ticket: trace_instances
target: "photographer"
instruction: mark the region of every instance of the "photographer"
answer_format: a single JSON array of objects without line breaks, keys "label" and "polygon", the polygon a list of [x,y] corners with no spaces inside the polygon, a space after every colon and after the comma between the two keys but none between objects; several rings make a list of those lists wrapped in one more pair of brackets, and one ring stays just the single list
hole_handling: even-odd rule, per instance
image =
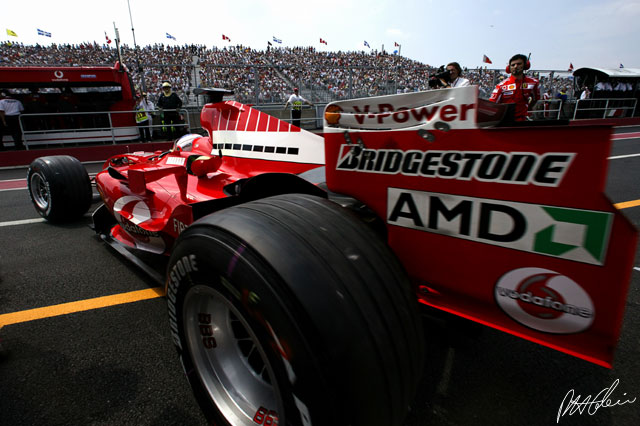
[{"label": "photographer", "polygon": [[462,71],[460,65],[456,62],[452,62],[446,65],[446,70],[442,66],[434,76],[432,76],[429,82],[429,86],[433,88],[438,88],[442,87],[447,88],[463,87],[470,86],[470,83],[468,79],[461,77]]}]

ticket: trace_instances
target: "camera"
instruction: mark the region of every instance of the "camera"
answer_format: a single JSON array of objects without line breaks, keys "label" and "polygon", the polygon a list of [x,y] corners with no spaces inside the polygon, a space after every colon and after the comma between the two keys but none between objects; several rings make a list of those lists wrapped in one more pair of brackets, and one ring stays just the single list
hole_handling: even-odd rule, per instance
[{"label": "camera", "polygon": [[442,80],[447,83],[451,83],[451,71],[445,69],[444,65],[439,67],[435,75],[431,76],[428,82],[429,86],[434,88],[443,86],[441,79]]}]

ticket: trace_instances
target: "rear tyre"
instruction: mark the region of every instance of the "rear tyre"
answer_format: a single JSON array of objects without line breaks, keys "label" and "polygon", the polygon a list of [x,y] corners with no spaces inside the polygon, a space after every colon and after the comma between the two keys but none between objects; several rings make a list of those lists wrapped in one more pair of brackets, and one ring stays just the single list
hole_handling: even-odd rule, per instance
[{"label": "rear tyre", "polygon": [[31,163],[28,173],[27,181],[30,197],[37,212],[46,219],[53,222],[71,221],[80,217],[87,212],[92,202],[92,192],[90,179],[84,167],[76,158],[69,156],[49,156],[38,158]]},{"label": "rear tyre", "polygon": [[199,220],[180,235],[169,262],[167,295],[170,324],[175,344],[189,382],[205,415],[213,424],[239,426],[260,424],[301,425],[400,425],[405,416],[420,378],[423,359],[423,339],[416,301],[404,271],[392,252],[373,232],[343,209],[327,200],[307,195],[280,195],[227,209]]}]

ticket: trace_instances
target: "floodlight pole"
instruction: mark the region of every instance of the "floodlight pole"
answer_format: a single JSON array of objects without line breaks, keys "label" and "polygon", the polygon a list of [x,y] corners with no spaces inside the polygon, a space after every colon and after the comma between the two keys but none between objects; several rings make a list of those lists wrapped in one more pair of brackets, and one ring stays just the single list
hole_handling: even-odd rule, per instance
[{"label": "floodlight pole", "polygon": [[131,28],[133,36],[134,48],[137,48],[135,36],[135,33],[133,24],[131,11],[130,6],[130,2],[131,1],[127,0],[129,13],[130,16]]},{"label": "floodlight pole", "polygon": [[[136,61],[137,71],[142,74],[141,75],[142,92],[146,92],[146,85],[144,75],[144,71],[140,64],[138,55],[136,53]],[[130,17],[131,28],[133,37],[134,46],[134,50],[137,52],[138,49],[136,41],[134,28],[130,6],[130,0],[127,0],[129,13]]]}]

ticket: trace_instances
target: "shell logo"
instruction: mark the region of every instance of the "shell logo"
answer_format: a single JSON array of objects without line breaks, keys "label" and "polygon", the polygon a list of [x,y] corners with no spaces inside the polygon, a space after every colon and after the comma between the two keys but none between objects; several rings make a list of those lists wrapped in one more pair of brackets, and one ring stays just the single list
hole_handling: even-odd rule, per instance
[{"label": "shell logo", "polygon": [[335,105],[328,105],[325,110],[324,116],[326,121],[329,125],[337,125],[339,122],[341,115],[339,114],[343,111],[342,110],[339,106]]},{"label": "shell logo", "polygon": [[114,204],[113,211],[119,216],[137,225],[138,225],[150,219],[151,215],[148,205],[144,202],[142,198],[135,196],[125,196],[118,199]]}]

